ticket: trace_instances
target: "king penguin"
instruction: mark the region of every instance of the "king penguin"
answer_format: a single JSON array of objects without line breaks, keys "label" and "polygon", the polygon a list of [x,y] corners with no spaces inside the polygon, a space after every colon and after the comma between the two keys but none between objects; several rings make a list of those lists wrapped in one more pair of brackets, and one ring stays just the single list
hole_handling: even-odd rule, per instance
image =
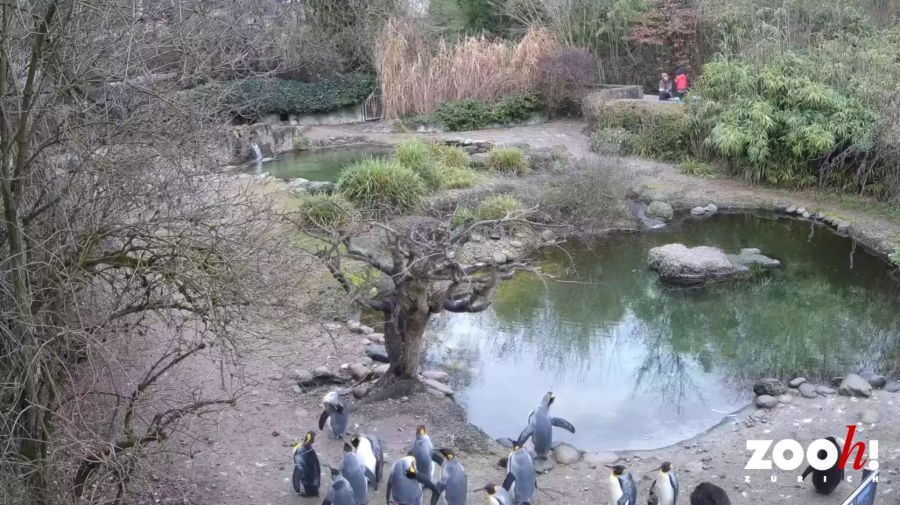
[{"label": "king penguin", "polygon": [[436,485],[438,489],[438,493],[433,493],[431,504],[435,505],[437,504],[441,494],[445,495],[447,505],[466,505],[468,489],[467,486],[467,476],[464,468],[462,464],[456,456],[455,452],[450,449],[443,448],[439,450],[444,459],[441,472],[441,479]]},{"label": "king penguin", "polygon": [[691,495],[690,505],[732,505],[724,490],[717,486],[708,482],[703,482],[695,488]]},{"label": "king penguin", "polygon": [[435,451],[431,440],[424,425],[419,425],[416,430],[416,436],[409,454],[415,458],[418,471],[432,481],[434,474],[434,463],[442,463],[442,457]]},{"label": "king penguin", "polygon": [[537,457],[541,459],[546,459],[552,447],[552,427],[554,426],[562,428],[572,433],[575,433],[575,427],[565,419],[549,416],[549,408],[556,399],[552,392],[547,392],[542,399],[537,409],[531,412],[528,419],[528,424],[519,436],[518,445],[523,445],[531,437]]},{"label": "king penguin", "polygon": [[631,473],[625,473],[626,468],[622,465],[608,466],[612,471],[608,479],[609,499],[609,505],[637,505],[637,490]]},{"label": "king penguin", "polygon": [[349,410],[339,394],[335,391],[331,391],[324,396],[323,401],[324,410],[320,416],[318,425],[320,430],[324,429],[327,422],[329,429],[329,438],[338,439],[342,438],[348,425],[349,417]]},{"label": "king penguin", "polygon": [[343,457],[340,464],[340,473],[349,483],[353,491],[357,505],[364,505],[367,503],[368,481],[368,477],[374,479],[374,475],[369,472],[353,449],[351,445],[345,443]]},{"label": "king penguin", "polygon": [[[831,494],[835,489],[844,479],[844,470],[839,469],[837,461],[831,467],[825,470],[818,470],[810,466],[806,468],[802,475],[804,481],[811,472],[813,485],[817,493],[825,495]],[[838,454],[843,450],[834,437],[830,436],[825,439],[829,441],[837,448]],[[827,452],[821,449],[818,453],[818,457],[821,461],[827,457]]]},{"label": "king penguin", "polygon": [[352,489],[348,481],[341,475],[339,471],[335,469],[331,469],[332,479],[332,483],[330,488],[322,505],[356,505],[356,500]]},{"label": "king penguin", "polygon": [[405,505],[421,505],[423,496],[423,485],[432,491],[432,497],[439,492],[438,488],[426,477],[417,471],[416,460],[414,456],[406,456],[394,462],[386,486],[386,499],[388,504],[394,503]]},{"label": "king penguin", "polygon": [[513,505],[510,497],[507,491],[499,485],[491,483],[485,486],[484,490],[487,492],[488,502],[491,505]]},{"label": "king penguin", "polygon": [[320,472],[320,465],[318,457],[313,445],[316,435],[312,432],[307,432],[303,441],[295,446],[293,454],[294,466],[292,481],[295,492],[304,497],[318,496],[321,481]]},{"label": "king penguin", "polygon": [[671,462],[663,462],[659,469],[656,477],[650,489],[650,497],[648,501],[648,505],[676,505],[679,489],[677,476],[672,467]]},{"label": "king penguin", "polygon": [[382,479],[384,460],[384,455],[381,442],[377,436],[371,435],[360,435],[358,434],[351,437],[351,444],[355,447],[356,453],[367,470],[374,478],[369,480],[376,492]]},{"label": "king penguin", "polygon": [[533,461],[527,450],[517,443],[515,443],[507,461],[507,474],[503,484],[503,488],[510,492],[514,505],[530,505],[533,499],[536,488],[536,474]]}]

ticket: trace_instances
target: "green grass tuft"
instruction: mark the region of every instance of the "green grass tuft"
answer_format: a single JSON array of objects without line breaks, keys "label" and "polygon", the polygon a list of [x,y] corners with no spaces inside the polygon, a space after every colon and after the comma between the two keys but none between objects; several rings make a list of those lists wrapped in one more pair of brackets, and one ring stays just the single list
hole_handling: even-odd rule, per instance
[{"label": "green grass tuft", "polygon": [[361,209],[384,213],[404,212],[417,206],[426,193],[426,188],[420,177],[415,172],[395,161],[367,158],[346,166],[337,185],[338,189],[344,197]]},{"label": "green grass tuft", "polygon": [[490,151],[488,155],[488,165],[491,169],[499,172],[510,173],[517,175],[523,175],[530,172],[530,166],[525,155],[519,148],[495,148]]}]

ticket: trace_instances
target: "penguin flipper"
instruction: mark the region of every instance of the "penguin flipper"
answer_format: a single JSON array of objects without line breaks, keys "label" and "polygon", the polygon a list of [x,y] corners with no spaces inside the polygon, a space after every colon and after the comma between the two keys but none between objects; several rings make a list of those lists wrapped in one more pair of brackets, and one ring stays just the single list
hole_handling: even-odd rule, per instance
[{"label": "penguin flipper", "polygon": [[502,486],[506,491],[510,490],[515,481],[515,476],[510,472],[508,472],[502,484]]},{"label": "penguin flipper", "polygon": [[566,420],[562,418],[555,417],[551,417],[550,420],[552,426],[558,427],[566,430],[574,434],[575,432],[575,427],[571,423]]},{"label": "penguin flipper", "polygon": [[522,431],[517,440],[517,444],[522,447],[526,441],[533,435],[533,426],[530,422],[529,425]]},{"label": "penguin flipper", "polygon": [[323,430],[326,422],[329,416],[327,409],[322,411],[322,413],[319,418],[318,424],[319,430]]},{"label": "penguin flipper", "polygon": [[813,467],[811,465],[807,467],[802,474],[802,480],[806,480],[805,479],[808,475],[814,471]]},{"label": "penguin flipper", "polygon": [[364,466],[363,467],[364,476],[370,481],[368,482],[375,482],[377,478],[375,473],[372,472],[372,470]]},{"label": "penguin flipper", "polygon": [[441,454],[437,451],[433,450],[431,454],[431,460],[435,463],[442,466],[444,462],[444,459]]},{"label": "penguin flipper", "polygon": [[673,505],[677,504],[677,499],[679,491],[679,487],[678,480],[677,476],[674,471],[669,471],[669,478],[671,485],[673,489]]},{"label": "penguin flipper", "polygon": [[389,476],[386,485],[386,505],[390,505],[391,492],[392,490],[394,472],[392,471]]},{"label": "penguin flipper", "polygon": [[432,491],[432,493],[440,493],[439,488],[426,476],[416,472],[415,476],[415,480],[421,484],[426,488]]},{"label": "penguin flipper", "polygon": [[441,495],[444,491],[445,487],[442,482],[437,485],[437,492],[433,492],[432,494],[431,505],[437,505]]}]

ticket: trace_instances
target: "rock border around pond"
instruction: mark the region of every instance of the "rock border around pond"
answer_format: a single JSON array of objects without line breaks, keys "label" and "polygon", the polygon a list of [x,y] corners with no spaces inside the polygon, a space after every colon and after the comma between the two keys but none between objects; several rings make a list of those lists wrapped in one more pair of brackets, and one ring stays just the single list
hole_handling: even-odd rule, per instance
[{"label": "rock border around pond", "polygon": [[820,211],[812,211],[801,205],[791,204],[779,204],[775,206],[777,212],[802,219],[814,222],[819,222],[832,228],[836,231],[842,234],[847,234],[852,223],[838,217],[832,216]]}]

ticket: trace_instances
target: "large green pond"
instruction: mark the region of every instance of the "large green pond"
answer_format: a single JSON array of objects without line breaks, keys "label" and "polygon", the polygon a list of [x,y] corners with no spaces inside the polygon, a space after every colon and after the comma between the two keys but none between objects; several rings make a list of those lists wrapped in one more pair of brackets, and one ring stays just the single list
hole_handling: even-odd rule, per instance
[{"label": "large green pond", "polygon": [[[575,436],[556,429],[558,436],[583,449],[648,449],[669,445],[703,432],[748,403],[750,384],[762,376],[828,378],[868,364],[883,367],[896,362],[900,339],[900,306],[897,286],[887,265],[847,240],[811,223],[766,215],[722,214],[703,220],[687,219],[674,225],[645,233],[617,235],[593,244],[568,244],[565,249],[548,252],[538,263],[557,278],[549,281],[523,272],[502,285],[492,308],[480,314],[446,314],[434,319],[429,331],[429,359],[454,369],[453,384],[473,423],[495,437],[516,436],[544,392],[551,390],[558,396],[553,411],[576,425]],[[690,292],[665,289],[645,264],[649,248],[672,242],[718,246],[729,252],[752,246],[782,261],[785,267],[760,280]]]},{"label": "large green pond", "polygon": [[391,148],[379,146],[364,145],[291,152],[282,154],[258,167],[250,163],[250,170],[258,172],[267,172],[274,177],[286,180],[302,178],[312,181],[336,182],[340,176],[341,170],[347,165],[366,157],[387,157]]}]

